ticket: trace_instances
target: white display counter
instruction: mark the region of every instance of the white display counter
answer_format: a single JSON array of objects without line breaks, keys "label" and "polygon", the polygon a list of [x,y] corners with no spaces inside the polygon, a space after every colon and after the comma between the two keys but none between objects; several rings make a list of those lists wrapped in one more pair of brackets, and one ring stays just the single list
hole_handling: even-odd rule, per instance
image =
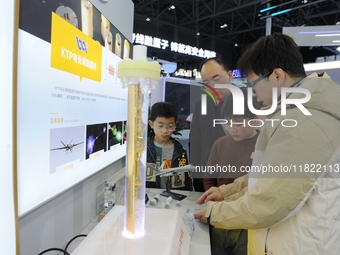
[{"label": "white display counter", "polygon": [[[139,254],[154,254],[156,255],[174,253],[184,254],[197,255],[202,254],[207,255],[211,254],[210,247],[210,241],[208,225],[198,222],[195,225],[195,231],[190,239],[186,231],[182,238],[180,233],[184,223],[177,217],[183,217],[188,209],[193,210],[198,210],[204,207],[195,203],[201,194],[199,192],[177,191],[187,197],[180,202],[180,206],[177,205],[176,200],[171,201],[169,209],[165,209],[165,197],[161,196],[157,204],[153,205],[147,204],[145,218],[145,234],[143,238],[135,239],[126,238],[122,234],[124,226],[123,218],[124,206],[115,206],[97,225],[72,253],[72,255],[90,255]],[[147,189],[146,192],[151,200],[155,195],[160,195],[163,189]]]}]

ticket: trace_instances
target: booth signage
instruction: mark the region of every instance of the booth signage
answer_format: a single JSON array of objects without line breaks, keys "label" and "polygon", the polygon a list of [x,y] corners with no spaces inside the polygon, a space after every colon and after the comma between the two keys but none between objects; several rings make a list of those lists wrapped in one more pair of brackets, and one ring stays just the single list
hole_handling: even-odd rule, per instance
[{"label": "booth signage", "polygon": [[170,46],[170,51],[176,52],[193,56],[204,58],[209,58],[216,57],[216,52],[212,51],[206,50],[188,45],[171,41],[170,44],[168,40],[161,39],[156,37],[149,36],[138,33],[137,34],[133,33],[133,38],[132,42],[134,43],[143,45],[153,47],[164,50],[169,48]]},{"label": "booth signage", "polygon": [[56,14],[52,11],[52,22],[51,45],[51,67],[77,75],[79,75],[82,80],[83,77],[100,82],[101,80],[102,50],[102,46],[91,38]]}]

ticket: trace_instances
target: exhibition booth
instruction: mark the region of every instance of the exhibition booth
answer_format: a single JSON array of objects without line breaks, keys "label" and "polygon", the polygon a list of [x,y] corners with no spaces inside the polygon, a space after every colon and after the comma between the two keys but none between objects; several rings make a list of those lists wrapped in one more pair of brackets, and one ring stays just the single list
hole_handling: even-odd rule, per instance
[{"label": "exhibition booth", "polygon": [[[173,102],[178,107],[179,125],[182,133],[177,138],[187,150],[194,103],[189,98],[199,98],[202,93],[201,84],[191,80],[169,77],[160,78],[160,63],[147,60],[146,46],[141,46],[133,32],[134,2],[123,0],[114,1],[92,0],[69,1],[63,5],[58,0],[41,1],[28,0],[6,4],[1,11],[0,20],[6,25],[5,34],[6,40],[0,41],[2,89],[0,96],[0,117],[3,122],[1,129],[3,136],[0,158],[4,170],[1,175],[0,193],[5,209],[1,213],[5,225],[0,235],[5,245],[2,254],[16,254],[35,255],[52,248],[64,249],[67,242],[80,235],[80,239],[71,244],[68,253],[76,255],[133,254],[210,254],[209,225],[198,222],[192,214],[204,207],[195,203],[202,193],[190,191],[178,192],[185,198],[176,200],[162,195],[163,190],[145,188],[146,149],[148,112],[150,105],[159,101]],[[340,60],[335,58],[305,65],[306,74],[326,71],[336,82],[340,84]],[[196,52],[205,58],[216,56],[215,52],[204,50]]]}]

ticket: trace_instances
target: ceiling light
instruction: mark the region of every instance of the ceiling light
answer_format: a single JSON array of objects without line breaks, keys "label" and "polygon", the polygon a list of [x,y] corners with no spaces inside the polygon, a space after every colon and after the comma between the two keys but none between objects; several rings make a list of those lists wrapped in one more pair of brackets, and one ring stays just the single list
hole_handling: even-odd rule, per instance
[{"label": "ceiling light", "polygon": [[337,47],[336,50],[340,52],[340,47]]},{"label": "ceiling light", "polygon": [[147,16],[146,21],[150,21],[150,18],[148,17]]},{"label": "ceiling light", "polygon": [[199,31],[195,34],[198,36],[200,35]]},{"label": "ceiling light", "polygon": [[164,60],[160,59],[158,59],[158,61],[161,65],[163,70],[167,73],[169,74],[175,72],[177,69],[177,63]]},{"label": "ceiling light", "polygon": [[288,9],[276,12],[271,14],[270,16],[273,16],[271,17],[275,16],[285,13],[289,12],[293,9],[289,8],[291,9]]},{"label": "ceiling light", "polygon": [[239,45],[236,43],[233,45],[236,47]]},{"label": "ceiling light", "polygon": [[170,7],[171,10],[172,8],[172,10],[176,8],[174,4],[173,3]]},{"label": "ceiling light", "polygon": [[316,34],[315,37],[327,37],[340,36],[340,34]]},{"label": "ceiling light", "polygon": [[300,34],[324,34],[339,33],[340,31],[340,30],[330,30],[326,31],[304,31],[298,33]]},{"label": "ceiling light", "polygon": [[304,67],[306,72],[311,71],[325,70],[334,69],[338,69],[339,67],[339,63],[340,61],[331,61],[329,62],[324,62],[316,63],[304,64]]},{"label": "ceiling light", "polygon": [[277,8],[277,6],[270,6],[272,7],[268,7],[264,9],[260,10],[260,13],[264,12]]},{"label": "ceiling light", "polygon": [[220,28],[224,28],[228,27],[228,26],[225,22],[224,24],[220,26]]},{"label": "ceiling light", "polygon": [[338,21],[337,20],[336,25],[340,25],[340,21]]}]

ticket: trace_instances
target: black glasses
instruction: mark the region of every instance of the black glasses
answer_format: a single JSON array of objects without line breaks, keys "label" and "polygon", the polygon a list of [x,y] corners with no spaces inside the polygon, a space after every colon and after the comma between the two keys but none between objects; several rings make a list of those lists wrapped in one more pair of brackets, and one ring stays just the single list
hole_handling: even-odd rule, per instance
[{"label": "black glasses", "polygon": [[273,72],[273,70],[271,70],[271,71],[260,77],[252,82],[249,82],[247,83],[247,87],[251,87],[254,94],[256,94],[256,92],[253,87],[254,87],[254,85],[264,79],[269,77]]}]

